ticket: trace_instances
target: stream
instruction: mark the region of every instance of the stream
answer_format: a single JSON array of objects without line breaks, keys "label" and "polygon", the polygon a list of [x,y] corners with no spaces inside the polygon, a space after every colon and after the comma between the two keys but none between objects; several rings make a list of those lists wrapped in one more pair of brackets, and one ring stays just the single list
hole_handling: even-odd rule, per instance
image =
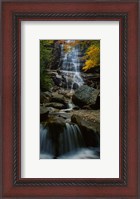
[{"label": "stream", "polygon": [[[81,87],[86,84],[81,74],[82,63],[81,58],[82,56],[79,45],[74,46],[71,50],[65,51],[64,48],[64,44],[61,44],[61,65],[59,70],[59,74],[56,75],[55,80],[56,84],[60,85],[60,89],[56,92],[52,93],[53,95],[50,103],[41,105],[51,111],[44,113],[44,117],[52,118],[45,123],[40,123],[40,159],[100,159],[100,151],[99,144],[94,144],[94,142],[90,141],[93,137],[92,132],[84,127],[82,132],[79,126],[75,123],[71,121],[71,116],[74,110],[78,110],[80,108],[74,104],[72,100],[72,97],[76,89]],[[65,87],[61,88],[62,83],[61,83],[60,79],[65,83]],[[64,95],[67,102],[67,105],[63,100],[62,94]],[[53,75],[57,73],[55,70],[54,72],[48,71]],[[62,108],[59,108],[61,102],[63,104]],[[66,40],[67,45],[71,40]],[[92,143],[87,146],[87,142]],[[95,135],[96,138],[100,136]],[[62,125],[60,123],[62,119]]]}]

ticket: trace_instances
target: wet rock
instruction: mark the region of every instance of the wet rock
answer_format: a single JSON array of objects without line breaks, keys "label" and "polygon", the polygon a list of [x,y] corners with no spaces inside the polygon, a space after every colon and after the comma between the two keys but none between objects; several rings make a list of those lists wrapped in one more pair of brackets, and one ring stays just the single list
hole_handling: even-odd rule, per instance
[{"label": "wet rock", "polygon": [[56,112],[54,111],[57,110],[52,107],[48,107],[40,106],[40,121],[42,122],[47,120],[50,113]]},{"label": "wet rock", "polygon": [[51,102],[57,102],[61,103],[65,105],[66,104],[64,96],[62,94],[58,94],[56,91],[55,93],[53,93],[51,98]]},{"label": "wet rock", "polygon": [[78,110],[81,109],[77,106],[74,106],[73,109],[74,110]]},{"label": "wet rock", "polygon": [[62,117],[64,119],[70,119],[71,118],[70,114],[69,114],[65,112],[59,112],[58,115],[58,117]]},{"label": "wet rock", "polygon": [[96,89],[100,89],[100,73],[99,73],[93,72],[95,73],[81,73],[81,75],[86,85],[90,86],[91,87]]},{"label": "wet rock", "polygon": [[65,90],[64,95],[66,98],[72,98],[72,97],[74,93],[74,91],[67,90],[69,91]]},{"label": "wet rock", "polygon": [[56,86],[52,87],[52,92],[60,91],[59,90],[59,88],[61,88],[55,85]]},{"label": "wet rock", "polygon": [[52,114],[51,117],[50,115],[47,121],[47,124],[50,128],[50,126],[55,127],[64,127],[65,125],[65,119],[56,115],[53,116]]},{"label": "wet rock", "polygon": [[91,108],[96,109],[100,109],[100,92],[99,95],[97,97],[96,104],[94,105],[91,104]]},{"label": "wet rock", "polygon": [[82,107],[82,109],[91,110],[92,109],[90,105],[86,105]]},{"label": "wet rock", "polygon": [[50,96],[46,95],[45,93],[41,92],[40,95],[40,102],[41,104],[46,103],[50,101]]},{"label": "wet rock", "polygon": [[56,110],[52,107],[48,107],[40,106],[40,114],[43,114],[47,112],[54,112]]},{"label": "wet rock", "polygon": [[79,106],[80,107],[82,107],[86,105],[90,105],[91,107],[96,109],[100,107],[97,106],[97,98],[99,94],[100,91],[91,87],[87,86],[88,85],[84,85],[82,86],[77,89],[72,97],[72,99],[73,103]]},{"label": "wet rock", "polygon": [[78,110],[80,111],[75,111],[71,118],[72,122],[77,123],[79,126],[84,127],[91,130],[91,131],[95,132],[100,133],[100,126],[99,111],[93,112],[95,111],[85,110]]},{"label": "wet rock", "polygon": [[65,105],[61,103],[55,102],[51,102],[49,103],[45,103],[44,106],[47,107],[52,107],[58,109],[63,109],[67,108],[66,105]]},{"label": "wet rock", "polygon": [[100,112],[98,111],[83,110],[75,112],[74,112],[71,118],[71,120],[72,122],[77,124],[81,130],[82,133],[86,144],[88,147],[93,146],[91,147],[96,147],[100,145]]},{"label": "wet rock", "polygon": [[74,82],[73,87],[74,90],[79,88],[79,86],[76,82],[75,84]]},{"label": "wet rock", "polygon": [[53,76],[53,80],[55,84],[55,85],[60,86],[62,86],[62,78],[60,77],[55,76],[54,78]]},{"label": "wet rock", "polygon": [[57,71],[58,75],[61,75],[60,67]]},{"label": "wet rock", "polygon": [[41,114],[40,115],[40,122],[43,122],[47,120],[48,119],[49,111],[48,112]]},{"label": "wet rock", "polygon": [[50,98],[52,96],[51,92],[47,91],[43,93],[45,94],[45,96]]},{"label": "wet rock", "polygon": [[49,110],[48,109],[44,107],[40,107],[40,120],[41,122],[45,121],[48,117],[49,113]]},{"label": "wet rock", "polygon": [[49,134],[49,139],[52,140],[53,145],[54,157],[55,158],[57,158],[59,155],[59,140],[60,134],[64,132],[65,124],[65,119],[61,118],[63,117],[51,116],[53,117],[49,117],[47,120],[46,125],[48,128],[50,133]]}]

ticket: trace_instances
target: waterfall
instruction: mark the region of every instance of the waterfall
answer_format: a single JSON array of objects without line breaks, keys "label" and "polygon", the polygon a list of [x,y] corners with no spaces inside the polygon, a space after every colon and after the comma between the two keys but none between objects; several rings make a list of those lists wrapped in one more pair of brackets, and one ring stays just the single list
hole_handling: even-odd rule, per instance
[{"label": "waterfall", "polygon": [[[54,150],[58,150],[59,157],[60,156],[70,152],[76,151],[81,148],[85,147],[84,140],[81,132],[77,124],[74,124],[66,123],[63,131],[61,132],[60,133],[59,137],[55,137],[51,135],[52,132],[50,131],[48,127],[44,128],[41,125],[40,130],[40,153],[43,155],[49,155],[52,157],[58,158],[56,156],[56,151]],[[54,146],[56,145],[57,142],[58,144],[58,146]],[[55,148],[58,147],[58,149]],[[56,140],[57,139],[59,140]]]},{"label": "waterfall", "polygon": [[47,129],[44,129],[42,125],[41,124],[40,131],[40,149],[42,153],[46,152],[46,147],[47,149],[46,145],[47,135]]},{"label": "waterfall", "polygon": [[[62,44],[61,47],[61,54],[62,60],[61,72],[66,80],[67,88],[73,90],[71,89],[77,88],[83,85],[84,84],[83,77],[82,79],[80,69],[81,67],[81,62],[80,57],[81,53],[80,51],[80,47],[81,46],[77,45],[73,47],[67,52],[64,51],[64,44]],[[74,42],[74,39],[73,41],[67,40],[66,43]]]},{"label": "waterfall", "polygon": [[43,128],[42,124],[40,127],[40,153],[42,154],[46,154],[47,153],[51,155],[54,153],[53,144],[51,138],[50,139],[48,128]]},{"label": "waterfall", "polygon": [[78,150],[76,149],[81,148],[85,146],[83,137],[79,128],[78,125],[74,124],[72,124],[66,123],[66,125],[64,129],[64,132],[60,134],[59,140],[60,146],[60,155],[64,154],[71,151]]}]

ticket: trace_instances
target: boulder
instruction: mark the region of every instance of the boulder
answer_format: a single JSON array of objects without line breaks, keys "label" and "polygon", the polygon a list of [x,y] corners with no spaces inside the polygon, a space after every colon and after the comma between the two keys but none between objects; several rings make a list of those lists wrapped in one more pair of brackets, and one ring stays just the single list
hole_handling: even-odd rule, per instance
[{"label": "boulder", "polygon": [[52,92],[47,91],[43,93],[45,94],[45,96],[50,98],[52,94],[50,93]]},{"label": "boulder", "polygon": [[65,119],[61,118],[63,117],[52,116],[48,118],[46,122],[46,125],[48,129],[49,135],[49,139],[52,141],[53,145],[53,150],[54,158],[57,158],[59,155],[59,147],[60,149],[59,142],[60,134],[64,132],[65,124]]},{"label": "boulder", "polygon": [[60,86],[62,86],[62,78],[60,77],[55,76],[54,78],[53,76],[53,80],[55,84],[55,85]]},{"label": "boulder", "polygon": [[81,130],[82,133],[86,144],[86,146],[91,147],[96,147],[100,145],[100,112],[96,110],[97,111],[85,110],[82,110],[78,111],[74,111],[73,116],[72,114],[71,120],[72,122],[77,124]]},{"label": "boulder", "polygon": [[58,94],[58,92],[54,92],[56,93],[53,93],[51,98],[51,102],[57,102],[61,103],[65,105],[66,104],[64,96],[62,94]]},{"label": "boulder", "polygon": [[73,87],[74,90],[79,88],[79,86],[76,82],[75,84],[74,82]]},{"label": "boulder", "polygon": [[56,110],[54,109],[55,108],[49,107],[40,106],[40,121],[42,122],[47,120],[50,113],[54,112]]},{"label": "boulder", "polygon": [[85,127],[85,128],[90,130],[99,134],[100,132],[100,113],[97,109],[96,111],[90,110],[80,110],[78,111],[74,111],[74,112],[71,118],[71,121],[77,124],[79,125],[77,126]]},{"label": "boulder", "polygon": [[50,101],[50,96],[46,95],[45,93],[41,92],[40,95],[40,102],[41,104],[46,103]]},{"label": "boulder", "polygon": [[49,117],[46,124],[50,127],[51,125],[52,129],[54,127],[55,128],[56,127],[55,131],[57,131],[57,128],[60,127],[64,127],[65,125],[65,119],[56,115],[52,116],[54,115],[49,116]]},{"label": "boulder", "polygon": [[54,112],[56,110],[52,107],[48,107],[40,106],[40,114],[43,114],[49,112]]},{"label": "boulder", "polygon": [[82,107],[86,105],[90,105],[92,108],[97,109],[99,108],[99,104],[97,104],[97,99],[100,92],[99,90],[93,88],[86,85],[82,85],[84,86],[79,87],[75,92],[72,97],[72,99],[73,103],[79,106],[80,107]]},{"label": "boulder", "polygon": [[61,117],[66,120],[71,118],[71,115],[68,113],[64,112],[60,112],[56,115],[59,117]]},{"label": "boulder", "polygon": [[44,106],[47,107],[52,107],[58,109],[63,109],[67,108],[66,105],[65,105],[61,103],[55,102],[51,102],[49,103],[45,103]]}]

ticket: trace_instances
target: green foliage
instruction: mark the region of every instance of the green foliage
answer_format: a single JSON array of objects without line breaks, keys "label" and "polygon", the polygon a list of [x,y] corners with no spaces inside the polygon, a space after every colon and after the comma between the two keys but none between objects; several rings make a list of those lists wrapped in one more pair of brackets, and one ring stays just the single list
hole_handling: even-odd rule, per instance
[{"label": "green foliage", "polygon": [[53,49],[55,41],[53,40],[41,40],[40,43],[40,87],[42,91],[50,90],[51,86],[52,88],[53,82],[53,81],[50,76],[46,73],[46,69],[48,69],[49,68],[53,58]]},{"label": "green foliage", "polygon": [[55,41],[53,40],[41,40],[40,43],[40,66],[42,71],[44,68],[49,68],[49,66],[53,58],[53,48]]},{"label": "green foliage", "polygon": [[64,44],[64,48],[65,52],[67,52],[71,50],[74,46],[78,45],[81,49],[84,55],[82,58],[84,61],[83,71],[85,72],[97,66],[100,66],[100,40],[71,40],[69,43],[64,40],[41,40],[40,43],[40,87],[42,91],[50,90],[50,89],[53,85],[53,81],[51,77],[46,73],[47,69],[50,69],[54,59],[55,53],[54,55],[55,44],[56,42],[62,44]]},{"label": "green foliage", "polygon": [[51,91],[50,90],[54,85],[54,83],[52,79],[49,74],[45,73],[41,75],[40,78],[40,85],[41,91],[45,91],[43,92],[47,91]]}]

